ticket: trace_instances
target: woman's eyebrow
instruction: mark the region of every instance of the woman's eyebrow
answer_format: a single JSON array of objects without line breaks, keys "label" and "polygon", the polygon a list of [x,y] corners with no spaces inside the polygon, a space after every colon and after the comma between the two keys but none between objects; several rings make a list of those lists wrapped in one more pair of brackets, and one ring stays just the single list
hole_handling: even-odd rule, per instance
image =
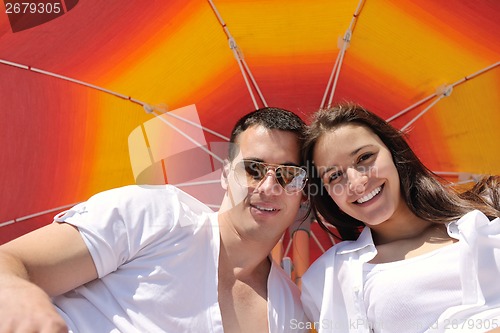
[{"label": "woman's eyebrow", "polygon": [[359,151],[363,150],[365,148],[370,147],[374,147],[376,146],[372,144],[369,144],[362,146],[356,149],[349,154],[349,156],[353,156],[359,153]]},{"label": "woman's eyebrow", "polygon": [[[359,147],[350,153],[349,154],[350,157],[352,157],[356,155],[362,150],[369,147],[374,147],[376,146],[372,144],[369,144]],[[339,169],[337,165],[333,165],[324,169],[324,170],[320,172],[320,178],[323,178],[324,175],[330,171],[335,169]]]},{"label": "woman's eyebrow", "polygon": [[320,172],[320,178],[323,178],[324,175],[330,171],[335,169],[339,169],[338,168],[335,164],[334,166],[327,167],[327,168]]}]

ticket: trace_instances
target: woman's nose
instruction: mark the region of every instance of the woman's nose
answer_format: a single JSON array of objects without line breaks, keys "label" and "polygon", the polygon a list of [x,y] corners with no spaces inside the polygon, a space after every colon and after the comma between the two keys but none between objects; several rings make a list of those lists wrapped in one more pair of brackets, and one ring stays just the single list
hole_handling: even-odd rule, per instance
[{"label": "woman's nose", "polygon": [[368,176],[364,173],[355,169],[356,168],[348,168],[347,171],[348,182],[349,190],[355,194],[360,194],[364,192],[366,185],[368,181]]}]

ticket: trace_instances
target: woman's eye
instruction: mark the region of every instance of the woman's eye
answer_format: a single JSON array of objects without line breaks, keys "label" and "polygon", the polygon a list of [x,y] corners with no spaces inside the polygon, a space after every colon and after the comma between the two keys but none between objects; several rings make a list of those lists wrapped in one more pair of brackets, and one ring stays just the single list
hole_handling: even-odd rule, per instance
[{"label": "woman's eye", "polygon": [[338,172],[333,172],[329,175],[327,177],[327,183],[329,184],[337,182],[341,178],[342,174],[340,171],[336,171]]},{"label": "woman's eye", "polygon": [[358,159],[358,163],[363,162],[368,160],[373,156],[376,154],[372,153],[364,153],[366,154],[362,154]]}]

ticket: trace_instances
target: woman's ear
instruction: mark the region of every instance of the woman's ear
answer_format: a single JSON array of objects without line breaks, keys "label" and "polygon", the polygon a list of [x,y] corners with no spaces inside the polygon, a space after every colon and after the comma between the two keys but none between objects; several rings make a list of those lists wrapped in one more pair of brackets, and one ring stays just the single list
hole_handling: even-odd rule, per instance
[{"label": "woman's ear", "polygon": [[228,188],[228,174],[229,176],[230,168],[231,164],[229,160],[225,159],[223,165],[221,176],[221,185],[224,190],[227,190]]}]

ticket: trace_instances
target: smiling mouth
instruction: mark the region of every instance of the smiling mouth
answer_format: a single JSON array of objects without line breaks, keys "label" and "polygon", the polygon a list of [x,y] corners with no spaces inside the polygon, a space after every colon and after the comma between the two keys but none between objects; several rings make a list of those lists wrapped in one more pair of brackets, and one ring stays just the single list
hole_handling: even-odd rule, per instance
[{"label": "smiling mouth", "polygon": [[252,205],[250,206],[260,211],[267,212],[274,212],[278,210],[279,209],[272,208],[262,207],[254,205]]},{"label": "smiling mouth", "polygon": [[368,194],[357,200],[356,199],[356,203],[361,204],[366,202],[370,200],[374,197],[381,192],[383,186],[380,186],[376,188]]}]

